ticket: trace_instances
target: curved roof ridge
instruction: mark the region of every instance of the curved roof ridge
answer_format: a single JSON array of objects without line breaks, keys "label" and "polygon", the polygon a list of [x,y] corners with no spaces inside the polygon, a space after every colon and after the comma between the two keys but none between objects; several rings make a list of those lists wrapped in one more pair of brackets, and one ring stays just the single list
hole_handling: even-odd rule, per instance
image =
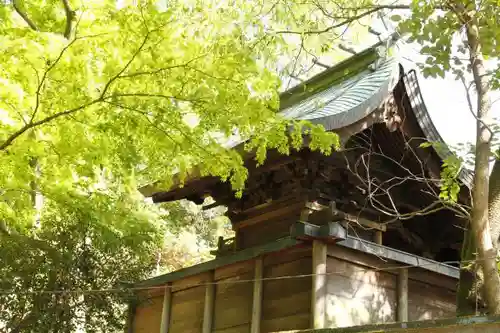
[{"label": "curved roof ridge", "polygon": [[[403,82],[409,98],[410,104],[414,113],[415,117],[427,140],[432,142],[436,142],[442,145],[441,149],[434,148],[439,157],[443,160],[454,154],[449,148],[434,124],[424,101],[424,99],[416,73],[415,69],[411,69],[403,78]],[[459,175],[459,179],[469,188],[472,188],[473,176],[473,172],[465,168],[461,168]]]},{"label": "curved roof ridge", "polygon": [[373,112],[382,104],[384,99],[390,94],[398,82],[400,75],[399,62],[396,57],[388,57],[377,62],[366,63],[364,68],[356,74],[343,81],[335,83],[322,90],[303,99],[299,102],[284,109],[279,113],[286,118],[296,120],[307,120],[315,124],[322,125],[328,131],[334,130],[348,126],[366,117]]}]

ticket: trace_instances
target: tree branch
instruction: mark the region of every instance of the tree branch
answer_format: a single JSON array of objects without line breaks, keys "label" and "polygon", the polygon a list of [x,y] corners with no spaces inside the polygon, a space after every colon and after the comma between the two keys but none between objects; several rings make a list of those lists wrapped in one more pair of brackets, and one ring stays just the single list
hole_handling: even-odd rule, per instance
[{"label": "tree branch", "polygon": [[469,110],[474,118],[484,126],[489,131],[492,136],[494,135],[494,131],[481,119],[477,116],[474,110],[474,109],[470,93],[470,84],[468,87],[465,78],[463,75],[459,76],[466,92],[466,97],[468,105]]},{"label": "tree branch", "polygon": [[113,83],[114,82],[121,77],[124,72],[128,69],[131,64],[136,58],[141,51],[142,51],[148,40],[151,32],[148,31],[145,36],[138,49],[137,49],[129,60],[122,69],[109,80],[106,84],[101,94],[101,99],[103,99],[105,95]]},{"label": "tree branch", "polygon": [[92,105],[104,100],[100,98],[79,106],[75,108],[71,109],[58,113],[52,115],[35,122],[31,122],[27,125],[24,126],[17,131],[10,135],[0,146],[0,151],[4,151],[19,137],[32,128],[39,126],[61,117],[65,116],[70,115],[76,112],[84,109]]},{"label": "tree branch", "polygon": [[67,39],[69,39],[71,35],[72,29],[72,22],[75,17],[75,13],[71,8],[68,0],[62,0],[66,16],[66,23],[65,27],[64,36]]},{"label": "tree branch", "polygon": [[69,115],[87,108],[92,105],[102,102],[111,97],[106,95],[112,83],[118,79],[129,67],[133,61],[141,51],[148,40],[150,32],[148,32],[138,49],[137,49],[129,60],[119,72],[109,79],[99,97],[91,101],[74,108],[63,111],[44,118],[38,121],[33,121],[40,105],[39,97],[44,80],[47,76],[48,72],[56,65],[63,55],[66,50],[79,39],[87,38],[92,36],[79,37],[74,39],[67,45],[63,49],[56,60],[53,62],[45,72],[37,91],[37,101],[34,112],[29,123],[10,135],[0,146],[0,151],[4,151],[19,137],[31,129],[47,123],[58,118]]},{"label": "tree branch", "polygon": [[64,55],[67,50],[77,41],[77,38],[75,38],[62,49],[58,56],[49,66],[44,73],[42,77],[39,81],[39,82],[36,93],[36,97],[35,106],[31,117],[29,123],[32,123],[40,107],[41,103],[41,93],[42,89],[50,71],[57,65]]},{"label": "tree branch", "polygon": [[32,30],[37,31],[39,30],[37,26],[28,16],[20,6],[19,1],[17,0],[13,0],[12,2],[14,10],[18,13],[18,14],[28,25]]},{"label": "tree branch", "polygon": [[[381,10],[388,9],[392,10],[403,9],[411,9],[410,5],[382,5],[378,6],[374,6],[362,13],[348,18],[338,23],[321,30],[301,31],[287,31],[285,30],[277,31],[274,33],[283,34],[298,34],[303,35],[319,34],[326,33],[334,29],[339,28],[343,26],[351,23]],[[349,8],[348,10],[358,10],[353,8]],[[335,17],[327,15],[332,18]],[[359,8],[360,9],[364,8]]]}]

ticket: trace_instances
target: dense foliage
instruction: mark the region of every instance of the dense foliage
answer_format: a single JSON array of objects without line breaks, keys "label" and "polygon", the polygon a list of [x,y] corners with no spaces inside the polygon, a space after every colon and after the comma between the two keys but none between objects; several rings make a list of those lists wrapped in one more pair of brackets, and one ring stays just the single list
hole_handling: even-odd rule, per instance
[{"label": "dense foliage", "polygon": [[[251,138],[247,148],[256,150],[260,163],[265,158],[266,148],[277,148],[283,153],[301,144],[301,131],[312,134],[311,147],[327,152],[331,151],[335,136],[305,122],[292,124],[278,117],[280,77],[291,68],[294,48],[287,46],[281,34],[270,34],[268,29],[299,25],[287,14],[299,7],[247,1],[19,1],[1,0],[0,5],[0,254],[1,268],[0,330],[7,332],[73,331],[78,328],[94,332],[113,332],[124,324],[123,299],[128,295],[118,291],[97,292],[122,287],[121,282],[133,281],[204,259],[223,228],[224,221],[183,207],[167,207],[168,212],[144,202],[136,190],[139,186],[159,180],[166,187],[176,172],[182,179],[194,164],[203,175],[208,173],[230,180],[236,191],[243,188],[246,174],[240,155],[220,145],[228,138]],[[291,141],[286,133],[291,124],[295,131]]]},{"label": "dense foliage", "polygon": [[64,192],[47,200],[40,215],[39,226],[17,237],[0,237],[0,256],[2,263],[0,267],[0,331],[11,332],[72,332],[83,327],[90,332],[111,332],[122,327],[124,311],[123,302],[129,294],[122,292],[103,292],[99,290],[124,288],[119,282],[129,282],[148,277],[156,264],[156,254],[161,245],[161,217],[143,204],[140,197],[134,197],[113,188],[113,194],[93,193],[84,201],[75,194]]},{"label": "dense foliage", "polygon": [[[25,1],[0,0],[0,237],[1,283],[0,328],[7,332],[52,331],[68,332],[78,327],[93,331],[111,332],[123,325],[123,301],[127,293],[84,293],[90,290],[120,288],[120,282],[135,280],[203,259],[220,234],[224,233],[224,219],[203,215],[199,209],[186,203],[157,207],[145,203],[135,189],[158,180],[166,188],[176,172],[181,181],[195,164],[201,174],[211,174],[230,181],[237,192],[244,186],[246,175],[241,156],[224,145],[227,139],[250,138],[246,148],[256,150],[258,162],[262,162],[269,147],[285,153],[301,144],[303,133],[312,135],[311,147],[328,154],[337,143],[336,136],[306,122],[291,122],[279,117],[279,91],[287,87],[290,78],[302,79],[313,73],[311,62],[321,60],[331,64],[350,55],[335,48],[339,43],[363,40],[366,23],[375,15],[392,13],[395,20],[403,19],[399,31],[422,45],[428,61],[421,65],[424,73],[433,76],[453,73],[460,79],[469,80],[474,68],[470,41],[465,37],[458,50],[469,57],[452,56],[452,39],[472,22],[477,27],[481,56],[499,59],[496,0],[481,1],[480,5],[458,1],[413,1],[409,3],[377,3],[367,0],[347,0],[326,2],[281,0],[269,2],[256,0],[120,1],[75,0]],[[444,168],[444,196],[452,201],[456,198],[456,162]],[[492,71],[486,88],[497,88],[498,71]],[[191,254],[180,260],[171,260],[186,251]]]}]

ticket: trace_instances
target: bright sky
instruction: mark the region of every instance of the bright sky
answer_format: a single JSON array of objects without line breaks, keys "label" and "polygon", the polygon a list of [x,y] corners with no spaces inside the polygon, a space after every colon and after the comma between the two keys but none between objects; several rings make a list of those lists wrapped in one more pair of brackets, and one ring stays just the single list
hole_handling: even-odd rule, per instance
[{"label": "bright sky", "polygon": [[[419,62],[424,64],[426,57],[419,54],[422,46],[418,44],[402,44],[398,41],[395,52],[404,68],[406,72],[413,68],[416,70],[420,86],[425,104],[433,122],[445,142],[449,145],[455,146],[459,143],[475,143],[476,121],[469,108],[466,97],[466,91],[461,81],[455,80],[454,75],[446,75],[445,78],[424,78],[421,74],[421,70],[415,65]],[[395,30],[395,24],[384,17],[372,21],[372,27],[385,35]],[[492,117],[500,117],[500,91],[495,91],[491,93],[491,97],[493,104]],[[461,42],[461,37],[457,34],[453,41],[455,49]],[[494,64],[491,62],[486,64],[488,69],[497,69]],[[476,107],[476,101],[473,95],[473,106]],[[462,58],[467,56],[457,53],[456,55]],[[399,14],[407,14],[405,11]]]},{"label": "bright sky", "polygon": [[[446,75],[445,78],[425,78],[418,73],[422,72],[416,66],[417,62],[425,63],[425,56],[420,55],[421,46],[418,44],[405,44],[401,47],[397,47],[397,53],[406,72],[415,67],[417,73],[420,86],[425,104],[433,122],[445,142],[449,145],[455,145],[459,143],[475,143],[476,121],[469,108],[466,97],[466,91],[461,81],[456,81],[453,75]],[[373,27],[377,30],[387,32],[387,29],[394,31],[395,27],[394,23],[384,17],[382,17],[373,22]],[[491,98],[493,103],[491,117],[500,117],[500,101],[495,103],[495,100],[500,100],[500,91],[491,92]],[[454,38],[453,43],[455,49],[461,42],[461,37],[457,34]],[[486,63],[487,69],[496,69],[494,62]],[[409,13],[401,11],[397,13],[405,16]],[[476,107],[476,101],[473,95],[473,106]],[[456,55],[462,58],[467,56],[457,53]]]},{"label": "bright sky", "polygon": [[[424,100],[433,122],[447,144],[456,145],[457,143],[474,142],[476,125],[475,118],[471,113],[468,106],[464,87],[462,82],[457,80],[451,75],[447,75],[444,79],[440,78],[425,78],[421,75],[418,77]],[[405,57],[411,57],[411,59],[415,59],[416,50],[412,48],[406,50],[402,50]],[[493,104],[492,115],[496,117],[500,116],[500,103],[497,102]],[[416,66],[413,62],[403,58],[402,63],[406,70]],[[500,97],[500,92],[496,91],[492,93],[492,102]],[[474,107],[476,102],[473,98]]]}]

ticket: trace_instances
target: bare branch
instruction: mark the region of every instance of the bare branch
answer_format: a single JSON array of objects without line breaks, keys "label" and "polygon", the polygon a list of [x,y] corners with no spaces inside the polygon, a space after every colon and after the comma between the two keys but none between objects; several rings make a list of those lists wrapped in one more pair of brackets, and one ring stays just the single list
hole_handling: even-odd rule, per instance
[{"label": "bare branch", "polygon": [[140,71],[126,74],[122,74],[119,78],[133,78],[138,76],[149,75],[154,75],[159,74],[163,72],[178,68],[184,68],[186,67],[193,62],[206,56],[209,53],[205,53],[186,62],[182,64],[175,65],[164,67],[149,71]]},{"label": "bare branch", "polygon": [[39,30],[37,26],[29,17],[26,13],[21,7],[18,0],[13,0],[12,2],[14,10],[18,13],[18,14],[28,25],[32,30],[37,31]]},{"label": "bare branch", "polygon": [[68,0],[62,0],[65,12],[66,18],[66,23],[65,27],[64,36],[67,39],[69,39],[71,35],[72,29],[72,23],[76,15],[74,11],[71,8]]},{"label": "bare branch", "polygon": [[[367,150],[359,155],[356,153],[356,159],[352,164],[349,158],[345,155],[347,168],[360,182],[365,200],[365,206],[371,206],[377,212],[391,218],[383,223],[389,224],[394,222],[408,220],[418,216],[429,215],[441,210],[451,210],[461,218],[469,219],[467,208],[465,205],[450,203],[441,199],[436,191],[439,186],[438,180],[426,177],[426,168],[421,160],[421,156],[414,150],[414,145],[405,139],[405,151],[412,153],[419,164],[420,170],[413,171],[410,167],[405,166],[403,160],[399,161],[397,157],[385,154],[372,137],[372,131],[370,134],[364,133],[357,136],[363,144],[352,150]],[[406,203],[396,202],[398,198],[397,188],[409,181],[417,191],[432,199],[422,207],[411,206]],[[386,172],[377,169],[376,165],[371,163],[371,158],[378,158],[378,160],[387,162],[398,167],[405,176],[401,176],[394,172]],[[418,183],[422,184],[423,188],[415,188]],[[430,190],[425,192],[425,186]]]}]

